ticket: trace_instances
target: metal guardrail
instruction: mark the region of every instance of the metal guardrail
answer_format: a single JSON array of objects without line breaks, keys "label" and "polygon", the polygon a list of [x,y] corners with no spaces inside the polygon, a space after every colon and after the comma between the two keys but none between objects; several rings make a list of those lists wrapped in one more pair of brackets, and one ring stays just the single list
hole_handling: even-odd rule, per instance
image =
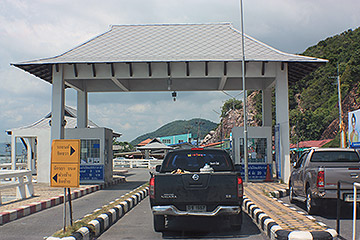
[{"label": "metal guardrail", "polygon": [[139,168],[149,168],[149,169],[154,167],[157,165],[161,165],[163,161],[164,160],[145,159],[120,159],[117,158],[113,159],[113,167],[120,167]]},{"label": "metal guardrail", "polygon": [[356,182],[351,182],[339,180],[337,184],[337,207],[336,226],[336,230],[340,238],[340,225],[341,205],[341,184],[348,184],[353,185],[353,238],[351,239],[355,240],[356,233],[356,229],[357,203],[357,188],[360,188],[360,183]]},{"label": "metal guardrail", "polygon": [[1,197],[1,190],[5,189],[10,188],[16,187],[16,198],[18,199],[22,199],[33,196],[34,194],[34,189],[32,183],[32,176],[31,171],[25,170],[0,170],[0,204],[2,204]]},{"label": "metal guardrail", "polygon": [[[12,168],[12,164],[10,163],[1,163],[0,166],[0,170],[10,170]],[[20,170],[24,170],[27,169],[27,163],[16,163],[16,169]]]}]

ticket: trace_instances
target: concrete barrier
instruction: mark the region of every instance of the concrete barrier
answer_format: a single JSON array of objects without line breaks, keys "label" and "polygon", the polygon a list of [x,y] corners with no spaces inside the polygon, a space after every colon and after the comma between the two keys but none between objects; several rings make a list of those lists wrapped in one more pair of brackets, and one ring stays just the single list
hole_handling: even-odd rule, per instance
[{"label": "concrete barrier", "polygon": [[16,187],[16,198],[18,199],[22,199],[30,197],[34,195],[34,191],[32,181],[32,176],[31,171],[25,170],[0,170],[0,204],[2,204],[1,195],[1,190]]}]

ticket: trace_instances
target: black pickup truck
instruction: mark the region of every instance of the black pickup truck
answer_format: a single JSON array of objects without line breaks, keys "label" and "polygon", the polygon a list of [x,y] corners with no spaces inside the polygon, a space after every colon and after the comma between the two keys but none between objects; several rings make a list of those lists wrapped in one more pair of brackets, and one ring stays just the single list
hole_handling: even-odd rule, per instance
[{"label": "black pickup truck", "polygon": [[243,183],[240,173],[240,166],[235,166],[227,152],[223,150],[211,149],[194,148],[190,150],[175,150],[168,153],[165,157],[162,165],[156,166],[156,172],[151,174],[149,189],[150,203],[154,218],[154,230],[160,232],[167,231],[166,222],[178,217],[218,217],[219,220],[228,220],[223,222],[228,222],[233,229],[240,230],[242,222]]}]

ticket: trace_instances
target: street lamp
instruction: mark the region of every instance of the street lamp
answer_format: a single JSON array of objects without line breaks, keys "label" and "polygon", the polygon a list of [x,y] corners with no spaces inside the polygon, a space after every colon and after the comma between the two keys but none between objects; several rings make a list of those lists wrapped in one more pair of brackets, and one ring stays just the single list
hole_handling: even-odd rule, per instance
[{"label": "street lamp", "polygon": [[248,182],[248,153],[247,144],[248,140],[247,123],[247,119],[246,100],[247,94],[246,94],[245,73],[245,60],[244,39],[244,24],[243,7],[242,0],[240,0],[241,20],[241,30],[242,42],[241,40],[242,48],[242,81],[243,89],[242,89],[244,93],[243,96],[243,105],[244,125],[244,164],[245,182]]}]

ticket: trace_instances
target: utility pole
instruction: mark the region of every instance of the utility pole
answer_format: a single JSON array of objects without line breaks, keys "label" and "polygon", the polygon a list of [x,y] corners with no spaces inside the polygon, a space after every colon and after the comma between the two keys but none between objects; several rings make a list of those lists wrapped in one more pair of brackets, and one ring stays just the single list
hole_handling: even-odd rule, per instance
[{"label": "utility pole", "polygon": [[341,148],[345,148],[345,138],[344,125],[342,120],[342,116],[343,112],[342,113],[341,92],[341,84],[339,72],[339,66],[337,63],[337,74],[338,92],[338,97],[339,115],[339,122],[340,140],[340,144]]},{"label": "utility pole", "polygon": [[339,71],[339,64],[337,64],[337,76],[335,77],[329,77],[331,78],[335,78],[337,79],[338,91],[338,99],[339,117],[339,123],[340,141],[340,146],[341,148],[345,148],[346,146],[345,141],[345,137],[344,124],[342,118],[343,113],[342,110],[342,105],[341,100],[342,102],[341,93],[341,81]]},{"label": "utility pole", "polygon": [[213,111],[218,114],[219,114],[221,119],[220,120],[220,137],[221,149],[223,149],[223,142],[222,144],[223,136],[223,127],[222,122],[223,118],[221,118],[221,114],[218,112],[214,110]]},{"label": "utility pole", "polygon": [[186,126],[185,128],[187,131],[187,142],[191,143],[189,133],[191,129],[191,127],[190,126]]},{"label": "utility pole", "polygon": [[200,131],[200,126],[204,124],[204,122],[203,122],[200,120],[195,123],[198,124],[197,139],[197,146],[199,146],[199,141],[200,135],[199,137]]}]

